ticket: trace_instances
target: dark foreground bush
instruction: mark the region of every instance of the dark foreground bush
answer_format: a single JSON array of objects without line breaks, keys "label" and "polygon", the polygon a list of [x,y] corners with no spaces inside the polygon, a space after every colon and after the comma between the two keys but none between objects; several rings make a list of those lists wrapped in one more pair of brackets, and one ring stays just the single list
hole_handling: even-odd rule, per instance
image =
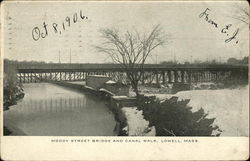
[{"label": "dark foreground bush", "polygon": [[[202,108],[198,111],[193,113],[190,107],[187,106],[189,100],[181,101],[177,101],[178,97],[172,97],[171,99],[160,102],[157,98],[153,97],[138,96],[138,109],[143,110],[143,114],[145,119],[149,121],[149,126],[155,126],[156,130],[156,135],[159,136],[212,136],[212,132],[215,130],[220,131],[219,126],[213,127],[212,125],[215,119],[215,118],[210,119],[206,118],[207,115]],[[219,132],[216,136],[220,136]]]},{"label": "dark foreground bush", "polygon": [[9,60],[4,60],[4,65],[3,90],[4,97],[3,98],[3,104],[4,110],[8,110],[8,107],[16,104],[18,100],[22,99],[24,97],[24,93],[21,84],[17,83],[17,72],[15,66],[8,61]]},{"label": "dark foreground bush", "polygon": [[11,135],[11,131],[8,129],[6,129],[8,128],[4,126],[4,135]]},{"label": "dark foreground bush", "polygon": [[6,84],[8,85],[4,86],[4,96],[3,100],[4,100],[3,104],[4,110],[7,110],[9,106],[14,105],[16,104],[18,100],[23,98],[24,97],[24,93],[22,88],[21,85],[15,84]]}]

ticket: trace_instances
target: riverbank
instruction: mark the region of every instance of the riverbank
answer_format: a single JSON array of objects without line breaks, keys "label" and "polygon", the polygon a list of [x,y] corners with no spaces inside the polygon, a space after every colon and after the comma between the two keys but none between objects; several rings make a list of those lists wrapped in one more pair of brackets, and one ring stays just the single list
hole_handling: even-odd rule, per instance
[{"label": "riverbank", "polygon": [[23,91],[23,90],[20,86],[10,87],[6,86],[5,88],[4,86],[4,98],[3,107],[3,111],[9,110],[9,107],[17,104],[18,101],[24,98],[25,94]]},{"label": "riverbank", "polygon": [[95,89],[79,83],[58,82],[57,82],[51,82],[54,84],[72,89],[82,92],[87,92],[94,95],[107,102],[107,105],[110,110],[113,114],[116,121],[116,125],[113,132],[119,136],[126,136],[128,135],[126,130],[123,129],[126,127],[127,127],[127,121],[126,117],[119,104],[113,103],[112,104],[111,97],[112,96],[109,92],[101,91]]},{"label": "riverbank", "polygon": [[[4,97],[3,108],[3,112],[4,112],[10,109],[10,107],[18,104],[18,102],[24,98],[25,94],[23,91],[23,89],[19,86],[11,87],[8,86],[4,87]],[[15,135],[19,134],[26,135],[22,131],[13,125],[4,125],[3,135]]]},{"label": "riverbank", "polygon": [[[100,91],[81,85],[73,85],[64,81],[62,83],[44,88],[44,86],[38,87],[42,84],[36,84],[34,89],[37,93],[32,92],[31,89],[27,89],[27,97],[31,98],[38,97],[38,101],[27,102],[24,104],[18,104],[19,107],[11,107],[14,112],[16,108],[25,108],[29,115],[22,115],[26,112],[20,111],[15,114],[13,118],[21,116],[20,120],[14,121],[10,119],[4,119],[9,123],[5,124],[8,129],[4,129],[6,134],[13,132],[11,135],[25,135],[25,133],[15,126],[23,121],[22,119],[28,119],[23,127],[27,130],[32,122],[40,119],[40,114],[48,113],[49,114],[44,121],[49,124],[54,124],[52,119],[60,117],[56,115],[64,116],[56,124],[55,128],[59,128],[56,134],[67,135],[69,134],[75,136],[80,134],[77,128],[81,127],[82,128],[86,127],[86,132],[90,125],[102,124],[106,116],[102,119],[99,120],[100,115],[105,115],[105,111],[100,111],[96,113],[92,107],[99,106],[98,102],[104,102],[104,103],[110,114],[114,119],[114,126],[108,127],[109,122],[104,124],[109,128],[112,128],[113,134],[107,133],[97,136],[109,136],[113,135],[124,136],[155,136],[155,130],[153,126],[149,127],[149,121],[144,118],[143,112],[133,105],[127,105],[123,102],[116,101],[112,102],[110,98],[121,98],[126,96],[115,96],[113,97],[105,95],[104,91]],[[229,89],[203,90],[205,89],[196,90],[182,91],[175,94],[157,93],[144,94],[147,96],[156,96],[161,102],[175,96],[181,100],[190,99],[189,106],[192,107],[192,113],[198,110],[202,107],[208,114],[209,118],[215,117],[216,118],[214,123],[220,127],[223,131],[222,136],[241,136],[250,135],[244,130],[247,130],[246,125],[247,125],[246,120],[248,117],[247,112],[247,102],[243,102],[248,99],[248,86],[240,89]],[[65,93],[69,93],[65,97],[67,98],[77,94],[76,93],[86,94],[94,98],[93,100],[84,102],[76,110],[72,104],[78,104],[80,100],[84,100],[85,96],[80,98],[67,100],[60,103],[61,98],[60,94]],[[78,116],[81,119],[77,121],[78,126],[66,134],[61,130],[62,126],[70,126]],[[49,135],[44,131],[42,130],[41,120],[38,124],[41,128],[35,135]],[[57,90],[57,85],[65,87],[65,92]],[[81,114],[80,111],[83,106],[89,110]],[[76,113],[67,118],[68,114],[75,111]],[[67,88],[72,89],[77,92],[72,93]],[[92,114],[88,115],[89,112],[95,112],[94,117]],[[61,115],[60,111],[65,111],[65,113]],[[54,101],[50,101],[51,97],[53,97]],[[43,99],[47,99],[49,100],[44,102]],[[50,128],[50,125],[48,127],[44,127],[45,129]],[[46,105],[51,105],[48,109]],[[52,96],[47,97],[48,93]],[[42,92],[44,96],[40,97]],[[48,92],[47,90],[52,91],[52,93]],[[88,118],[94,118],[89,120]],[[27,135],[31,135],[29,132]]]},{"label": "riverbank", "polygon": [[173,97],[177,97],[178,101],[189,100],[188,106],[191,107],[191,112],[196,112],[202,108],[208,114],[206,118],[216,118],[212,126],[218,126],[222,131],[220,136],[249,136],[249,94],[249,84],[244,86],[239,86],[236,88],[228,89],[230,88],[222,89],[203,89],[195,90],[181,91],[175,94],[154,93],[144,94],[149,97],[154,96],[161,102],[168,100]]},{"label": "riverbank", "polygon": [[[230,103],[226,103],[226,106],[233,105],[234,107],[238,106],[244,108],[239,111],[246,110],[244,105],[242,106],[238,100],[243,100],[240,98],[235,101],[234,97],[234,93],[238,92],[233,89],[218,89],[217,85],[213,83],[201,83],[199,84],[194,84],[192,90],[181,91],[175,94],[170,94],[169,87],[160,87],[164,90],[158,88],[154,88],[154,90],[149,90],[145,88],[141,88],[142,92],[145,96],[155,96],[161,100],[170,98],[176,96],[180,99],[191,99],[189,106],[192,107],[192,112],[198,111],[201,107],[204,108],[205,112],[210,114],[207,116],[210,118],[215,118],[214,126],[219,125],[217,126],[222,127],[223,131],[222,136],[241,136],[248,135],[246,132],[242,131],[244,129],[240,127],[239,120],[238,121],[231,115],[234,112],[228,111],[227,107],[221,105],[217,103],[216,99],[222,99],[226,101],[234,101]],[[115,130],[118,135],[127,136],[127,135],[132,136],[154,136],[155,134],[153,127],[148,127],[148,121],[143,118],[142,111],[138,110],[136,106],[127,106],[120,102],[115,102],[108,105],[108,106],[114,115],[117,123]],[[77,89],[87,88],[83,90],[84,91],[89,90],[97,96],[101,97],[101,93],[97,90],[86,87],[82,86],[83,87]],[[238,127],[232,128],[228,124],[231,118],[231,122]],[[230,117],[225,117],[221,114],[226,113],[230,114]],[[191,103],[199,101],[201,104],[193,104]],[[241,116],[243,112],[236,112]],[[244,114],[244,120],[247,118]],[[75,85],[66,85],[69,86],[77,86]],[[202,97],[198,97],[198,95],[202,95]],[[117,96],[118,98],[123,97],[121,96]],[[232,111],[237,111],[237,108]],[[111,101],[110,100],[106,98],[107,101]],[[245,120],[243,124],[246,125]],[[195,97],[197,93],[197,99]],[[215,116],[214,113],[218,113]],[[216,97],[209,97],[214,96]],[[239,91],[243,89],[238,90]],[[206,98],[206,100],[203,99]]]},{"label": "riverbank", "polygon": [[154,125],[153,127],[149,127],[149,121],[145,120],[142,110],[138,110],[137,107],[122,107],[122,110],[126,118],[126,121],[127,123],[125,128],[122,129],[125,130],[128,136],[154,136],[156,135],[156,131]]}]

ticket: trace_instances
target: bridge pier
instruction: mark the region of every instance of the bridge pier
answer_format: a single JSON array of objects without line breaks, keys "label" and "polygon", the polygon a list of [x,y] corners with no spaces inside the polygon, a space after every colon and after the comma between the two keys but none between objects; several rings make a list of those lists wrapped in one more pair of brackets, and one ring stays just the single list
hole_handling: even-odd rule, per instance
[{"label": "bridge pier", "polygon": [[159,84],[159,81],[158,72],[155,72],[156,80],[156,84]]},{"label": "bridge pier", "polygon": [[187,75],[188,73],[188,82],[191,83],[192,81],[192,75],[191,71],[188,71]]},{"label": "bridge pier", "polygon": [[162,71],[162,83],[165,84],[165,73],[166,72]]},{"label": "bridge pier", "polygon": [[177,83],[178,81],[178,73],[175,69],[174,74],[174,83]]},{"label": "bridge pier", "polygon": [[145,73],[143,71],[142,76],[142,83],[144,86],[145,82]]},{"label": "bridge pier", "polygon": [[185,80],[184,79],[184,74],[185,74],[183,70],[181,72],[181,81],[183,84]]},{"label": "bridge pier", "polygon": [[172,79],[171,75],[171,71],[169,69],[167,72],[168,79],[168,83],[171,83],[171,79]]}]

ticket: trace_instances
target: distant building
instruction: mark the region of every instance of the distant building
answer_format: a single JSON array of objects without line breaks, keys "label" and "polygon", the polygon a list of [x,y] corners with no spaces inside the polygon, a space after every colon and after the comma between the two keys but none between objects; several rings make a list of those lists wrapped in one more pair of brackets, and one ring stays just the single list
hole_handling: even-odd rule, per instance
[{"label": "distant building", "polygon": [[86,78],[86,86],[92,87],[92,88],[96,89],[103,88],[105,83],[106,82],[112,79],[110,78],[112,77],[109,77],[101,75],[88,75]]},{"label": "distant building", "polygon": [[112,95],[121,96],[129,96],[129,86],[124,84],[124,83],[112,81],[110,77],[99,75],[90,75],[86,77],[86,86],[90,87],[94,89],[97,89],[101,91],[105,91],[111,93]]}]

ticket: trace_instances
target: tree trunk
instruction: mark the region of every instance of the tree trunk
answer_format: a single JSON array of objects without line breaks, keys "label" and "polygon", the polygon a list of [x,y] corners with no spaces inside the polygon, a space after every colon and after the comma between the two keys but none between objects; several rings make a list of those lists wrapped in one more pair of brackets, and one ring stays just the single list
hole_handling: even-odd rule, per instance
[{"label": "tree trunk", "polygon": [[139,95],[138,86],[138,81],[131,81],[131,84],[133,89],[136,94],[137,97]]}]

